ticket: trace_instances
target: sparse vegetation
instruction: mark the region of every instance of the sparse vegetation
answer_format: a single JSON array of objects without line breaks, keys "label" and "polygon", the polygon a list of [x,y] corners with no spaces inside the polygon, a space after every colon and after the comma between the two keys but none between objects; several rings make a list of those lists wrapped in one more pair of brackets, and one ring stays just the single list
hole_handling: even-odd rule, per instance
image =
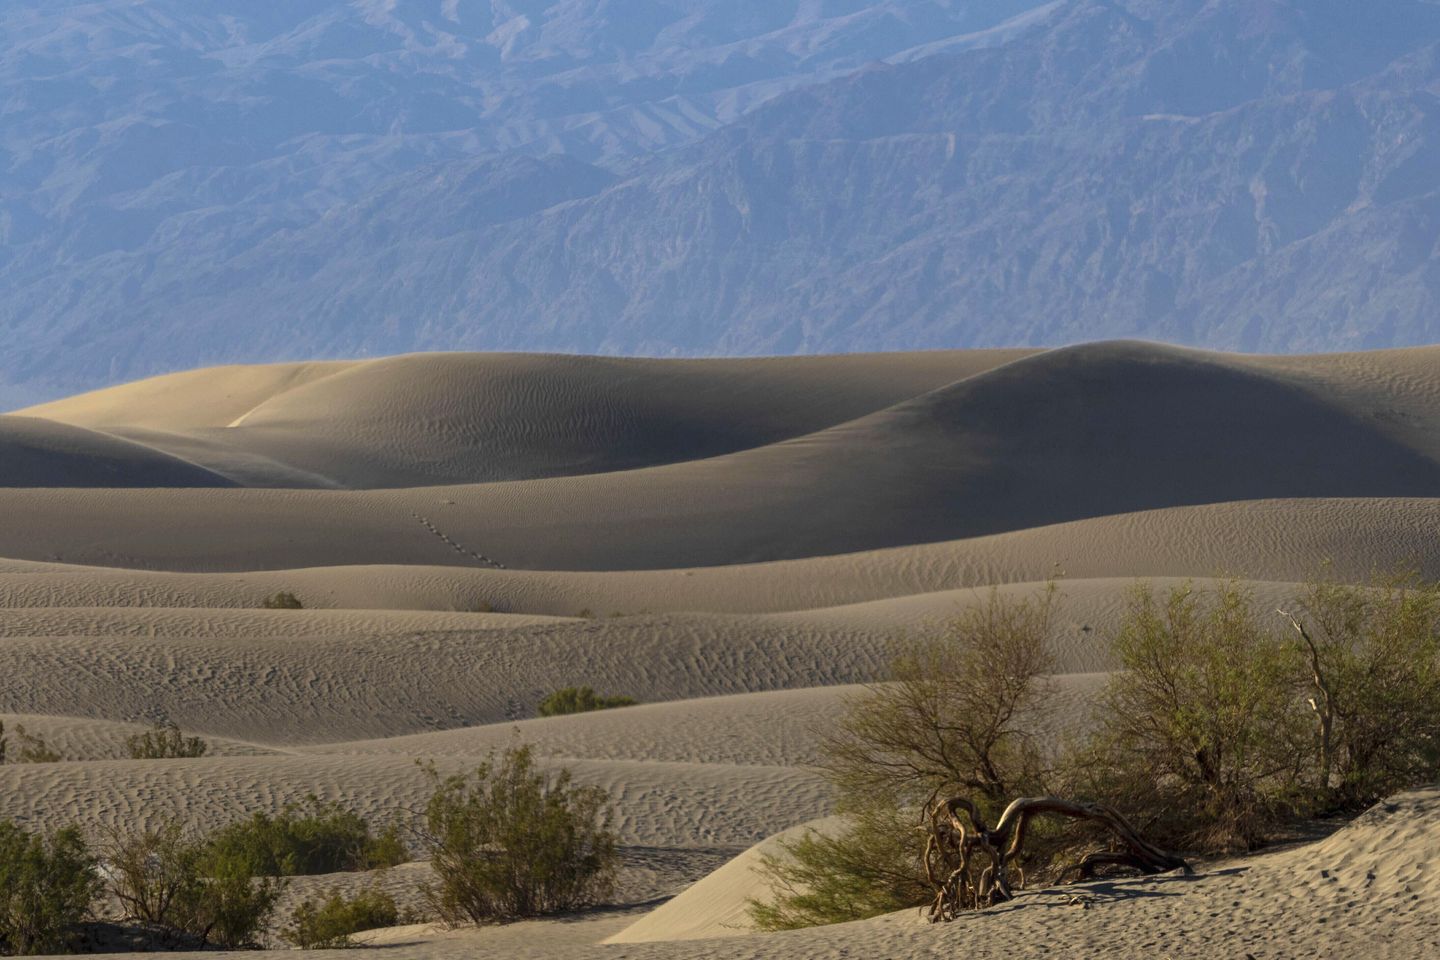
[{"label": "sparse vegetation", "polygon": [[599,788],[574,786],[568,769],[551,775],[536,769],[530,748],[521,746],[489,759],[473,775],[442,778],[430,767],[436,786],[426,810],[426,842],[436,880],[424,890],[432,911],[448,923],[495,923],[571,910],[597,902],[611,890],[617,859],[614,836],[607,827],[607,796]]},{"label": "sparse vegetation", "polygon": [[262,607],[266,609],[287,609],[292,610],[304,608],[303,602],[292,592],[282,591],[265,598],[262,602]]},{"label": "sparse vegetation", "polygon": [[95,871],[96,863],[79,831],[69,827],[47,837],[32,834],[9,821],[0,821],[0,950],[19,955],[66,952],[70,947],[78,925],[85,919],[101,885]]},{"label": "sparse vegetation", "polygon": [[540,701],[538,708],[539,715],[543,717],[558,716],[631,706],[638,704],[635,699],[625,696],[600,696],[589,686],[563,688],[553,692]]},{"label": "sparse vegetation", "polygon": [[[891,680],[852,703],[827,745],[825,767],[850,826],[830,836],[809,835],[764,862],[774,898],[750,905],[753,920],[770,930],[859,918],[932,900],[936,919],[1009,897],[1011,863],[996,845],[1025,834],[1024,876],[1052,880],[1078,861],[1082,875],[1113,868],[1164,869],[1183,862],[1164,848],[1203,853],[1254,849],[1305,815],[1362,809],[1389,793],[1440,779],[1440,588],[1400,576],[1367,587],[1316,582],[1288,610],[1266,611],[1236,582],[1201,591],[1188,584],[1159,597],[1147,587],[1137,588],[1113,643],[1120,668],[1102,696],[1092,735],[1076,743],[1036,739],[1046,727],[1046,640],[1054,589],[1028,602],[997,595],[957,620],[943,639],[906,645],[896,656]],[[1050,814],[1077,820],[1077,829],[1019,822]],[[968,859],[971,849],[1000,861]]]},{"label": "sparse vegetation", "polygon": [[[23,724],[16,724],[14,733],[17,740],[18,750],[12,753],[0,747],[0,759],[8,755],[11,763],[53,763],[62,761],[60,753],[52,748],[41,735],[29,733]],[[1,734],[4,727],[0,727]]]},{"label": "sparse vegetation", "polygon": [[184,736],[178,726],[172,723],[158,723],[151,730],[126,738],[127,753],[131,759],[152,759],[197,758],[206,754],[209,745],[202,738]]},{"label": "sparse vegetation", "polygon": [[210,841],[211,849],[219,860],[244,864],[253,874],[267,876],[291,876],[367,870],[404,863],[410,857],[397,827],[391,825],[375,835],[366,819],[336,804],[323,802],[313,796],[300,804],[289,804],[276,816],[259,813],[219,830]]},{"label": "sparse vegetation", "polygon": [[358,932],[397,925],[400,915],[395,900],[383,891],[369,887],[348,898],[338,891],[331,891],[324,900],[305,899],[293,912],[290,922],[280,935],[285,941],[303,949],[333,949],[354,946],[351,935]]}]

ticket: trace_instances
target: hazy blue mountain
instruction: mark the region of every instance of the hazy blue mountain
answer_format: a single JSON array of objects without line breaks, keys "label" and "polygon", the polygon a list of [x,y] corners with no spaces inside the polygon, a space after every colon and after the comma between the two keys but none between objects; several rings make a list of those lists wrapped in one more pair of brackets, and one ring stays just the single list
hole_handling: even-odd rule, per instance
[{"label": "hazy blue mountain", "polygon": [[49,392],[207,362],[447,348],[673,353],[744,353],[1068,342],[1106,336],[1140,336],[1232,348],[1276,350],[1385,346],[1440,339],[1440,6],[1423,0],[1070,0],[1047,4],[1017,0],[634,0],[226,3],[167,0],[86,4],[26,1],[0,11],[5,122],[0,125],[0,326],[8,342],[0,380]]}]

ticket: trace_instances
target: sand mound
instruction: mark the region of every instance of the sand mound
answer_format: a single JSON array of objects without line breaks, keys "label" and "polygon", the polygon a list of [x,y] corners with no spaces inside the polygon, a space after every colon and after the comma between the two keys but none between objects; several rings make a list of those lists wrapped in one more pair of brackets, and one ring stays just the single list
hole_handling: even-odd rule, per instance
[{"label": "sand mound", "polygon": [[118,437],[31,417],[0,416],[0,487],[218,487],[234,485],[228,478],[166,453]]}]

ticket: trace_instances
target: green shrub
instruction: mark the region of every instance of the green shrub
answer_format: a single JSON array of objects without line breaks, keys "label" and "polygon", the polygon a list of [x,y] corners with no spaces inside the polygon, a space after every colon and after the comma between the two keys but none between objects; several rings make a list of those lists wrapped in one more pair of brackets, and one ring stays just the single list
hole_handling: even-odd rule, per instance
[{"label": "green shrub", "polygon": [[261,602],[264,609],[303,609],[303,604],[294,593],[282,591],[266,598]]},{"label": "green shrub", "polygon": [[332,891],[326,899],[318,902],[308,898],[295,909],[289,925],[280,933],[283,940],[303,949],[330,949],[354,946],[350,935],[361,931],[394,926],[399,922],[399,911],[393,898],[382,891],[367,888],[347,899],[338,891]]},{"label": "green shrub", "polygon": [[762,854],[760,872],[768,878],[771,896],[766,900],[750,900],[747,907],[752,922],[758,929],[774,931],[858,920],[927,902],[934,895],[925,882],[919,851],[914,845],[915,821],[894,807],[882,805],[871,811],[850,813],[841,831],[830,835],[811,830],[792,840],[781,840],[779,853]]},{"label": "green shrub", "polygon": [[440,918],[451,923],[499,922],[575,909],[593,903],[607,895],[612,886],[617,857],[614,835],[607,829],[607,796],[597,787],[575,787],[568,769],[551,776],[535,770],[531,749],[521,746],[489,759],[472,777],[456,776],[442,779],[430,768],[436,787],[426,809],[427,845],[437,882],[425,887],[426,900]]},{"label": "green shrub", "polygon": [[564,688],[547,695],[538,705],[539,716],[546,717],[565,715],[637,705],[637,701],[627,696],[598,696],[590,686]]},{"label": "green shrub", "polygon": [[268,876],[312,875],[346,871],[361,871],[398,864],[408,860],[408,853],[396,827],[388,827],[376,835],[362,817],[333,803],[324,803],[312,796],[304,804],[289,804],[276,816],[259,813],[219,830],[209,842],[216,855],[224,860],[244,863],[254,874]]},{"label": "green shrub", "polygon": [[203,756],[208,751],[208,744],[200,737],[184,737],[178,726],[172,723],[159,723],[149,731],[128,737],[125,743],[130,759],[152,759],[195,758]]},{"label": "green shrub", "polygon": [[125,920],[142,922],[177,939],[202,947],[209,944],[233,948],[254,946],[271,918],[284,885],[271,877],[258,877],[247,860],[216,849],[207,839],[187,836],[178,824],[167,823],[151,830],[112,834],[105,853],[110,892],[126,912]]},{"label": "green shrub", "polygon": [[1299,660],[1288,638],[1258,621],[1251,597],[1235,583],[1221,583],[1207,594],[1185,584],[1159,599],[1146,587],[1137,588],[1114,646],[1122,669],[1113,674],[1103,700],[1100,730],[1084,764],[1090,791],[1143,822],[1150,820],[1149,837],[1163,845],[1203,851],[1251,849],[1263,842],[1281,819],[1301,811],[1300,785],[1312,753],[1298,692]]},{"label": "green shrub", "polygon": [[1393,576],[1363,587],[1320,580],[1311,583],[1295,614],[1285,613],[1295,628],[1317,754],[1312,781],[1321,809],[1358,812],[1395,791],[1440,780],[1440,586],[1421,583],[1412,576]]},{"label": "green shrub", "polygon": [[33,835],[7,820],[0,823],[0,947],[5,952],[24,955],[67,952],[78,924],[84,920],[102,885],[96,873],[96,863],[78,830],[69,827],[47,838]]}]

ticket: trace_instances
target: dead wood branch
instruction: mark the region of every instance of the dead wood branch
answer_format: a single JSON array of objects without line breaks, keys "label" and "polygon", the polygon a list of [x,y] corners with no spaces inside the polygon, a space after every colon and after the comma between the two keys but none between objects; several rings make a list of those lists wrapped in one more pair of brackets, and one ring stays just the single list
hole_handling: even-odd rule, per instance
[{"label": "dead wood branch", "polygon": [[925,874],[936,894],[928,914],[934,923],[954,919],[959,913],[1004,902],[1014,897],[1009,870],[1022,853],[1027,827],[1036,817],[1053,816],[1098,824],[1111,834],[1113,848],[1090,853],[1071,869],[1077,870],[1081,879],[1092,879],[1101,868],[1125,868],[1149,875],[1175,870],[1192,871],[1186,861],[1146,841],[1124,817],[1110,807],[1046,796],[1015,799],[1005,810],[994,828],[989,827],[975,804],[962,796],[928,804],[926,816]]}]

